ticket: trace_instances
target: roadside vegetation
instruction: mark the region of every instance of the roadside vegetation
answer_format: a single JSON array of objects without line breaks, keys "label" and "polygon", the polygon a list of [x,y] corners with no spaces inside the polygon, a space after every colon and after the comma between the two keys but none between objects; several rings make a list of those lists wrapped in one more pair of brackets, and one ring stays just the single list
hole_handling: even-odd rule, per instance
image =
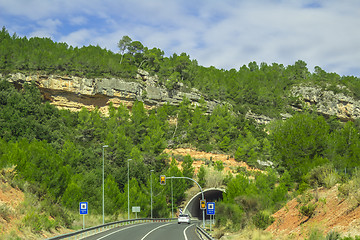
[{"label": "roadside vegetation", "polygon": [[[25,193],[26,199],[21,211],[24,217],[20,225],[31,230],[34,234],[66,228],[74,228],[75,216],[80,201],[88,201],[90,211],[100,215],[102,208],[102,171],[103,145],[109,145],[104,149],[105,177],[105,212],[109,221],[121,219],[127,211],[127,165],[129,160],[131,206],[141,206],[139,217],[150,217],[150,184],[152,176],[154,198],[153,217],[167,217],[171,215],[170,185],[158,185],[159,175],[192,177],[197,179],[202,186],[226,186],[224,198],[217,206],[216,224],[221,236],[225,232],[242,230],[252,227],[262,231],[274,221],[271,215],[285,204],[288,199],[301,196],[309,189],[334,186],[339,183],[343,196],[352,195],[360,201],[358,190],[358,169],[360,165],[360,121],[342,123],[336,119],[317,115],[310,109],[296,114],[289,106],[298,99],[287,98],[290,87],[296,84],[312,84],[360,98],[360,79],[353,77],[327,73],[318,67],[311,74],[303,61],[298,61],[293,65],[286,67],[280,64],[251,63],[236,70],[220,70],[213,67],[207,68],[200,66],[185,53],[168,57],[159,49],[148,49],[139,42],[124,38],[119,41],[120,53],[113,53],[98,46],[74,48],[64,43],[56,43],[49,39],[11,36],[4,27],[0,33],[0,112],[0,167],[3,171],[10,168],[15,170],[10,181]],[[193,106],[187,98],[178,106],[167,105],[147,111],[142,102],[135,102],[131,111],[124,106],[117,108],[110,105],[109,116],[104,116],[97,110],[90,112],[84,108],[79,112],[60,110],[45,102],[36,84],[25,84],[21,87],[10,84],[6,79],[7,74],[16,72],[73,75],[87,77],[120,77],[131,81],[139,67],[159,76],[160,82],[169,90],[198,88],[207,98],[225,101],[231,104],[217,107],[209,116],[203,106]],[[201,169],[195,176],[191,156],[183,157],[181,171],[177,166],[177,162],[164,153],[164,148],[189,147],[208,152],[225,153],[235,157],[236,161],[246,161],[250,166],[261,168],[265,172],[249,172],[240,168],[225,176],[221,172],[224,166],[219,161]],[[256,113],[269,116],[276,119],[264,128],[245,118],[245,113],[250,109]],[[181,180],[173,182],[175,206],[185,199],[185,191],[192,186]],[[0,204],[0,217],[8,222],[14,211]],[[309,218],[315,206],[304,202],[301,212]],[[273,168],[264,168],[257,160],[273,162]],[[287,120],[281,120],[280,115],[283,111],[294,115]],[[177,117],[177,126],[170,124],[168,120]]]}]

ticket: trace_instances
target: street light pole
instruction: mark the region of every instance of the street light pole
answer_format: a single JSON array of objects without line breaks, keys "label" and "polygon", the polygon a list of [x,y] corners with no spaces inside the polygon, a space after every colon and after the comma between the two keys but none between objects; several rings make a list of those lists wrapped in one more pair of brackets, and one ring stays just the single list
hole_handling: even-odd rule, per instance
[{"label": "street light pole", "polygon": [[128,221],[130,218],[130,210],[129,195],[129,161],[133,160],[132,159],[128,159],[127,164],[128,162],[128,176],[127,174],[128,180]]},{"label": "street light pole", "polygon": [[173,186],[172,177],[171,179],[171,202],[172,206],[171,211],[171,218],[173,218]]},{"label": "street light pole", "polygon": [[150,170],[151,174],[150,176],[151,180],[150,185],[151,183],[151,220],[153,217],[153,201],[152,194],[153,196],[152,189],[152,172],[155,170]]},{"label": "street light pole", "polygon": [[103,171],[102,182],[103,187],[102,196],[102,204],[103,220],[103,225],[104,223],[104,214],[105,216],[104,211],[104,148],[106,148],[109,146],[107,145],[103,145],[102,148],[103,152],[102,157],[103,155],[103,166],[102,173]]}]

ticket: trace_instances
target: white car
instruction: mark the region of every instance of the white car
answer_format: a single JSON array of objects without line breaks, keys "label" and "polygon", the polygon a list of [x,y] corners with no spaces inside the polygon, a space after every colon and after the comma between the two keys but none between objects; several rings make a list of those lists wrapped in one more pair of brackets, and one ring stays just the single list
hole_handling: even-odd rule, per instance
[{"label": "white car", "polygon": [[180,214],[178,218],[178,224],[182,223],[186,223],[190,224],[191,220],[190,221],[190,216],[187,214]]}]

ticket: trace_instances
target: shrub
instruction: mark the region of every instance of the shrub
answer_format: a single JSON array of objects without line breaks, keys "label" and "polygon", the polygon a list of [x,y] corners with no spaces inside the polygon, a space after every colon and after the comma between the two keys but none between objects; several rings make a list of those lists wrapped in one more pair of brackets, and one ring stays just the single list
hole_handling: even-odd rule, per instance
[{"label": "shrub", "polygon": [[326,240],[340,240],[341,238],[339,233],[334,231],[330,231],[330,233],[329,231],[326,237]]},{"label": "shrub", "polygon": [[339,196],[342,197],[346,197],[353,196],[355,200],[356,200],[358,205],[360,205],[360,189],[359,191],[360,185],[360,175],[358,171],[357,170],[354,175],[350,181],[339,186],[338,190],[339,192]]},{"label": "shrub", "polygon": [[314,199],[313,195],[309,192],[306,193],[301,195],[296,198],[297,202],[304,205],[308,204],[310,201]]},{"label": "shrub", "polygon": [[310,218],[311,218],[314,213],[317,206],[316,204],[310,203],[306,205],[302,205],[299,210],[299,211],[302,215],[307,217]]},{"label": "shrub", "polygon": [[309,184],[305,183],[306,182],[301,182],[298,187],[298,192],[301,194],[305,192],[309,187]]},{"label": "shrub", "polygon": [[223,173],[218,171],[214,170],[214,168],[208,168],[206,172],[205,178],[206,186],[209,187],[220,187],[223,183],[224,177]]},{"label": "shrub", "polygon": [[339,180],[340,179],[338,174],[334,171],[333,167],[329,165],[322,165],[324,166],[320,166],[316,167],[309,172],[305,178],[309,185],[314,188],[314,187],[318,187],[323,186],[327,188],[330,188],[334,186]]},{"label": "shrub", "polygon": [[0,202],[0,217],[2,217],[6,222],[10,222],[10,217],[13,212],[13,210],[7,206],[7,205]]},{"label": "shrub", "polygon": [[255,226],[260,229],[264,230],[275,221],[274,217],[263,212],[258,212],[258,213],[254,215],[252,219]]},{"label": "shrub", "polygon": [[255,212],[259,211],[259,210],[261,206],[260,202],[259,197],[256,196],[242,195],[240,196],[239,196],[234,199],[237,204],[242,207],[242,208],[248,215]]},{"label": "shrub", "polygon": [[32,232],[39,233],[42,229],[42,225],[40,219],[40,215],[33,211],[26,214],[26,215],[23,220],[23,222],[26,227],[30,227]]},{"label": "shrub", "polygon": [[355,236],[354,238],[349,236],[347,237],[341,238],[341,240],[360,240],[360,236]]},{"label": "shrub", "polygon": [[214,169],[218,171],[222,171],[224,168],[223,162],[219,160],[217,161],[215,161],[214,165]]},{"label": "shrub", "polygon": [[309,234],[309,238],[306,240],[323,240],[323,238],[324,240],[323,233],[320,229],[316,228],[313,229],[312,228]]},{"label": "shrub", "polygon": [[229,230],[233,230],[236,231],[243,228],[245,225],[245,221],[243,217],[243,212],[240,207],[236,204],[227,203],[219,202],[217,206],[217,210],[216,225],[219,227],[224,227]]},{"label": "shrub", "polygon": [[349,183],[343,183],[345,184],[341,184],[338,188],[339,196],[342,197],[348,197],[351,191],[351,187]]},{"label": "shrub", "polygon": [[33,211],[31,211],[24,217],[23,222],[26,227],[30,227],[32,232],[36,233],[40,233],[43,230],[49,231],[55,227],[56,225],[56,221],[50,218],[43,214],[39,214]]}]

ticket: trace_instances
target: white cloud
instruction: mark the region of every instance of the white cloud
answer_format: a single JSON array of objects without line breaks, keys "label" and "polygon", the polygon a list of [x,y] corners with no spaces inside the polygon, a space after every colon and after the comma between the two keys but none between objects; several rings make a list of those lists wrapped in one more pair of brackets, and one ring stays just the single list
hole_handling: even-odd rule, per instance
[{"label": "white cloud", "polygon": [[91,40],[95,35],[96,34],[93,30],[85,29],[81,29],[79,30],[78,30],[69,34],[69,35],[64,36],[59,39],[59,42],[65,42],[69,45],[74,46],[80,46],[78,47],[89,45],[92,43]]},{"label": "white cloud", "polygon": [[197,60],[202,65],[230,69],[239,67],[252,61],[271,63],[275,62],[286,65],[291,64],[300,59],[307,61],[310,71],[317,65],[330,72],[359,75],[360,70],[357,63],[360,62],[360,32],[356,30],[360,24],[360,0],[257,0],[253,1],[237,0],[199,0],[195,1],[185,0],[153,0],[149,1],[139,0],[55,0],[51,1],[43,0],[0,0],[1,18],[8,29],[27,34],[38,34],[42,36],[55,36],[55,41],[65,41],[69,44],[79,46],[93,44],[98,44],[102,47],[117,51],[116,44],[122,36],[127,35],[149,47],[158,47],[168,54],[185,52]]},{"label": "white cloud", "polygon": [[82,16],[74,16],[76,17],[71,17],[69,20],[70,24],[73,25],[85,25],[88,21],[86,17]]}]

